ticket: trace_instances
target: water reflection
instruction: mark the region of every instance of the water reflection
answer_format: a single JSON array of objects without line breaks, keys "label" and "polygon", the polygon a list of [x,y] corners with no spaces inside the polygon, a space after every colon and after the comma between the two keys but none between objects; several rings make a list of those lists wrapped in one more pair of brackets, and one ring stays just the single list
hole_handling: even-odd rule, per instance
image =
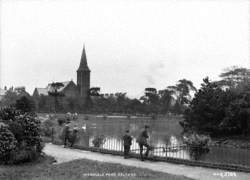
[{"label": "water reflection", "polygon": [[79,141],[76,143],[85,147],[94,147],[93,141],[95,137],[99,136],[104,135],[105,139],[104,143],[101,146],[101,148],[112,150],[123,151],[123,146],[122,137],[127,129],[129,129],[133,138],[131,149],[131,151],[135,153],[139,153],[139,147],[137,143],[136,144],[136,139],[139,135],[143,129],[145,124],[150,125],[149,136],[150,134],[149,143],[151,146],[156,147],[151,153],[152,156],[172,157],[184,159],[193,159],[201,161],[221,163],[239,164],[246,165],[250,165],[250,155],[249,150],[243,150],[218,147],[211,147],[209,153],[202,153],[198,154],[194,151],[186,146],[180,147],[183,143],[181,134],[182,130],[179,124],[177,119],[172,118],[168,119],[154,120],[142,118],[133,118],[129,119],[123,118],[108,118],[104,120],[101,115],[101,118],[96,118],[85,121],[84,118],[77,125],[79,128]]}]

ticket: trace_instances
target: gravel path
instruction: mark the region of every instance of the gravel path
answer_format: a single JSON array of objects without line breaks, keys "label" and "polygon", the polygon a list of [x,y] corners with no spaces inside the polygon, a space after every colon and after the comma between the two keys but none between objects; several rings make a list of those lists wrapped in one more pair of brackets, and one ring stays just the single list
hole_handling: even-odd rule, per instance
[{"label": "gravel path", "polygon": [[[170,174],[181,175],[191,178],[199,180],[229,180],[233,179],[236,180],[250,180],[250,173],[246,173],[234,172],[230,177],[229,171],[214,169],[190,166],[173,164],[169,163],[161,162],[140,161],[137,159],[123,159],[123,157],[106,154],[104,154],[93,152],[74,149],[63,148],[63,146],[54,145],[49,143],[45,145],[44,151],[48,155],[55,157],[57,163],[61,163],[71,161],[77,159],[86,159],[100,161],[110,163],[116,163],[128,166],[132,166],[140,168],[146,168],[154,171],[158,171]],[[226,175],[223,177],[221,176]]]}]

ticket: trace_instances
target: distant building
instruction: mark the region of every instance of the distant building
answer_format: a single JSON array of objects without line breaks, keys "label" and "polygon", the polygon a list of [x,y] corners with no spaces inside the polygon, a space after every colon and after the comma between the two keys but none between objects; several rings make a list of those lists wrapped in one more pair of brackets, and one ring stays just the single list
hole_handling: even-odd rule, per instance
[{"label": "distant building", "polygon": [[[83,101],[81,102],[85,103],[89,95],[90,83],[90,70],[87,63],[87,59],[85,49],[85,47],[83,47],[83,49],[79,67],[77,70],[77,85],[72,79],[71,81],[59,82],[63,84],[63,86],[57,91],[63,93],[65,97],[78,97]],[[50,83],[44,88],[35,88],[33,95],[34,97],[47,96],[52,89],[51,87],[51,83]]]}]

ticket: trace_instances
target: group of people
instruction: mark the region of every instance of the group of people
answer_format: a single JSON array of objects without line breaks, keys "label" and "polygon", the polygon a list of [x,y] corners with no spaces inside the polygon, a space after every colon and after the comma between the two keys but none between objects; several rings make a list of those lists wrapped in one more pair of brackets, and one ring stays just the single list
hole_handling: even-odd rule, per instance
[{"label": "group of people", "polygon": [[[138,143],[140,150],[140,157],[141,161],[144,161],[148,156],[149,152],[151,148],[149,144],[148,143],[148,139],[149,137],[148,132],[149,126],[147,125],[145,125],[144,130],[141,132],[136,141]],[[129,156],[130,148],[132,144],[132,137],[129,130],[126,130],[126,134],[123,136],[124,152],[124,157],[126,160]],[[143,147],[146,147],[146,151],[144,155],[143,154]]]}]

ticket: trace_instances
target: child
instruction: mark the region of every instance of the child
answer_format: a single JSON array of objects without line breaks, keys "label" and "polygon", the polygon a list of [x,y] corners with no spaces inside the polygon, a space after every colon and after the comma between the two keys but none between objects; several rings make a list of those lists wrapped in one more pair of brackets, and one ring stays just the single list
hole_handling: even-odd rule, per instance
[{"label": "child", "polygon": [[132,143],[132,138],[129,133],[129,130],[126,130],[126,134],[123,136],[124,148],[124,159],[127,159],[129,156],[130,147]]}]

